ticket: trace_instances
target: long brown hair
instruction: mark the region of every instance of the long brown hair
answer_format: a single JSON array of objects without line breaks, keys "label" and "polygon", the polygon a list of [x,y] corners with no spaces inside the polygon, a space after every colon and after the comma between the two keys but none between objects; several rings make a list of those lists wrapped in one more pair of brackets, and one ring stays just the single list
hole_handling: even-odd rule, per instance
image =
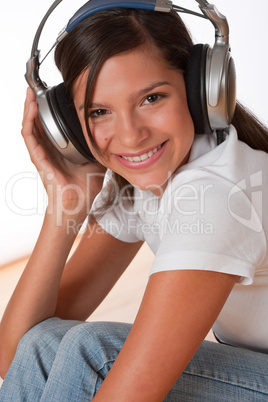
[{"label": "long brown hair", "polygon": [[[150,45],[157,49],[170,66],[185,72],[193,43],[190,35],[183,22],[176,12],[164,13],[144,10],[124,9],[114,9],[97,13],[79,23],[58,45],[55,52],[55,60],[58,67],[61,72],[67,89],[71,96],[74,83],[80,74],[90,67],[85,92],[85,120],[89,138],[98,153],[97,148],[88,126],[87,112],[93,87],[98,73],[104,62],[111,57],[138,47],[147,45],[146,49],[150,50]],[[237,128],[238,138],[253,148],[268,151],[268,129],[254,116],[239,103],[237,103],[235,113],[232,124]],[[119,189],[125,188],[125,195],[131,199],[133,195],[133,189],[123,177],[113,173],[113,178],[117,184]],[[115,201],[116,195],[111,186],[109,193],[102,210],[109,206]]]}]

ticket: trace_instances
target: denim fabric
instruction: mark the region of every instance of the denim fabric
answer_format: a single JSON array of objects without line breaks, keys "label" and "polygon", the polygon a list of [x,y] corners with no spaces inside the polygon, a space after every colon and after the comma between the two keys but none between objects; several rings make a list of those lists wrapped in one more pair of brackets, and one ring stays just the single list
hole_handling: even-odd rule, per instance
[{"label": "denim fabric", "polygon": [[[22,339],[18,347],[16,355],[0,391],[0,402],[27,402],[74,402],[91,401],[115,360],[131,328],[131,324],[104,322],[96,323],[73,321],[64,321],[57,318],[53,318],[39,324],[30,330]],[[204,341],[192,360],[165,399],[166,402],[240,402],[268,401],[268,355],[249,351],[211,342]]]}]

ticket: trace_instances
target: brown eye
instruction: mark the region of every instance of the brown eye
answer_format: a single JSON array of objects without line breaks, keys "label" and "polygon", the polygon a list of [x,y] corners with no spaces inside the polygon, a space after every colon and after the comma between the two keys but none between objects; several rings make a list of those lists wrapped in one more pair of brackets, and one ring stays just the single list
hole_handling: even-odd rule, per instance
[{"label": "brown eye", "polygon": [[161,94],[157,93],[155,94],[151,94],[146,97],[142,103],[144,105],[152,105],[158,102],[163,98],[165,98],[165,94]]},{"label": "brown eye", "polygon": [[159,100],[159,95],[153,94],[154,95],[150,95],[145,99],[149,102],[147,103],[153,103]]},{"label": "brown eye", "polygon": [[108,113],[108,111],[104,109],[98,109],[94,110],[89,113],[89,117],[92,118],[96,118],[101,117]]}]

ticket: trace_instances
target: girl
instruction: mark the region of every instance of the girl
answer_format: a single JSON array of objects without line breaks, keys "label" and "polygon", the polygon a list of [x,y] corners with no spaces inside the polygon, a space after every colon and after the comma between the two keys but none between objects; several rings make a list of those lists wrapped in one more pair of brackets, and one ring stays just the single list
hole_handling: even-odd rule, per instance
[{"label": "girl", "polygon": [[[0,330],[0,375],[6,378],[0,392],[1,401],[156,401],[213,401],[266,400],[268,395],[267,290],[268,266],[267,243],[268,219],[261,206],[267,204],[268,130],[237,103],[233,122],[223,142],[217,146],[216,134],[195,135],[195,127],[188,105],[184,78],[193,43],[181,20],[175,12],[164,14],[145,10],[115,9],[97,13],[81,22],[58,44],[55,55],[56,62],[63,75],[65,85],[73,100],[86,142],[97,161],[75,166],[63,158],[47,141],[40,125],[34,94],[28,90],[25,106],[22,134],[31,157],[40,174],[48,195],[48,205],[39,239],[3,317]],[[138,314],[133,325],[114,323],[89,323],[85,321],[105,297],[138,251],[145,240],[156,255]],[[72,257],[66,262],[76,234],[67,227],[71,219],[79,228],[89,213],[88,223],[80,243]],[[203,341],[212,326],[221,344]],[[103,184],[102,177],[107,168]]]}]

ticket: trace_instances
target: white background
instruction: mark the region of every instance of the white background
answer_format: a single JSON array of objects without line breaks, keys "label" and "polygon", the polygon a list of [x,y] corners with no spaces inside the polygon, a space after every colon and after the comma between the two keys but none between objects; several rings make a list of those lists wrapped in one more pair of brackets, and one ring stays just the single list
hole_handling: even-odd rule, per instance
[{"label": "white background", "polygon": [[[1,96],[0,100],[1,122],[0,187],[0,265],[25,255],[31,251],[39,232],[46,203],[46,197],[36,173],[35,169],[32,165],[20,135],[23,106],[26,88],[26,83],[24,79],[25,65],[30,53],[33,37],[41,19],[51,4],[53,0],[13,0],[1,5],[1,24],[0,28],[1,46]],[[226,15],[230,28],[230,39],[237,72],[238,99],[257,114],[264,122],[268,123],[267,103],[268,83],[267,76],[268,66],[266,26],[268,11],[268,2],[264,0],[215,0],[215,4],[222,14]],[[79,1],[63,0],[51,17],[48,24],[45,28],[40,45],[43,56],[54,42],[57,34],[72,15],[85,1]],[[183,17],[192,33],[195,42],[214,44],[214,28],[208,21],[187,15]],[[45,61],[40,70],[41,77],[49,85],[54,85],[60,82],[61,78],[55,67],[51,56]],[[176,0],[175,4],[198,11],[198,4],[193,0]]]}]

